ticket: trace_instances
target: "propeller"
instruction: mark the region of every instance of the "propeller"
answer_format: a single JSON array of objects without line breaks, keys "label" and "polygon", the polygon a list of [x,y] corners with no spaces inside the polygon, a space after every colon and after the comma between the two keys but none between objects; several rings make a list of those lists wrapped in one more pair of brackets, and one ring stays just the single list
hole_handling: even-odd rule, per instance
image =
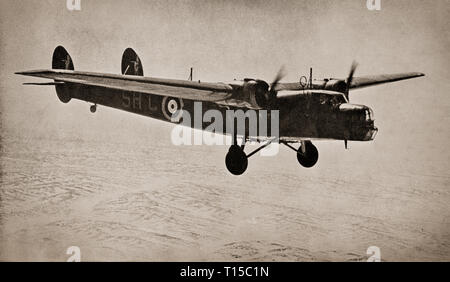
[{"label": "propeller", "polygon": [[346,82],[346,87],[345,94],[348,101],[349,98],[349,92],[353,78],[353,76],[355,72],[358,65],[359,64],[355,61],[353,61],[350,71],[350,72],[345,82]]},{"label": "propeller", "polygon": [[267,94],[270,96],[266,98],[275,98],[277,94],[276,86],[278,85],[278,84],[286,75],[285,67],[283,65],[278,72],[270,87],[270,88]]},{"label": "propeller", "polygon": [[[345,93],[344,93],[348,101],[349,99],[349,92],[353,78],[355,72],[358,65],[356,61],[353,61],[350,71],[349,75],[346,80],[346,88]],[[344,141],[345,149],[348,149],[348,141],[346,138]]]}]

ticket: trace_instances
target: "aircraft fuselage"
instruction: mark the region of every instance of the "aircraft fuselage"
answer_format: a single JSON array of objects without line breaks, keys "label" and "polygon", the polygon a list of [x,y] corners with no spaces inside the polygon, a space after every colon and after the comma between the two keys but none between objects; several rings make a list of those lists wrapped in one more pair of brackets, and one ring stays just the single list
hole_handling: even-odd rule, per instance
[{"label": "aircraft fuselage", "polygon": [[[369,107],[350,104],[338,97],[331,95],[319,95],[311,92],[304,95],[295,95],[280,98],[277,105],[272,108],[279,111],[279,136],[296,139],[325,139],[367,141],[373,140],[377,131],[374,125],[373,114]],[[67,102],[72,98],[81,100],[96,104],[114,108],[172,123],[170,116],[170,109],[167,108],[171,101],[178,104],[194,118],[194,103],[201,103],[201,117],[207,111],[212,109],[220,111],[223,115],[223,131],[215,133],[225,133],[227,127],[225,118],[227,110],[239,110],[239,108],[231,106],[224,107],[210,102],[200,102],[192,100],[167,97],[142,93],[102,88],[101,87],[70,84],[56,85],[58,96],[62,102]],[[266,119],[258,119],[258,129],[260,122],[266,122],[269,134],[271,130],[271,113],[269,109]],[[207,130],[211,122],[203,121],[198,129]],[[254,132],[246,126],[246,136],[255,137]],[[190,126],[194,128],[198,127],[192,118]],[[258,115],[262,112],[255,110]]]}]

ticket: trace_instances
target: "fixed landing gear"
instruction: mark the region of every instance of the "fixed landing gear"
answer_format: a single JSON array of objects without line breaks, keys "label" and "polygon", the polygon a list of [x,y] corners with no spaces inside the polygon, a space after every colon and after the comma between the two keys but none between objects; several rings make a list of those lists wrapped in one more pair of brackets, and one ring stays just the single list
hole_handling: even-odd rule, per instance
[{"label": "fixed landing gear", "polygon": [[229,172],[235,175],[242,175],[246,170],[248,166],[248,159],[259,151],[268,146],[278,138],[270,140],[249,154],[248,155],[244,152],[245,142],[246,142],[245,137],[242,146],[237,145],[237,139],[235,135],[234,139],[233,144],[230,148],[226,156],[225,161],[226,166]]},{"label": "fixed landing gear", "polygon": [[317,163],[319,155],[317,148],[313,145],[311,141],[302,141],[300,146],[299,149],[296,149],[289,144],[290,143],[283,142],[283,144],[295,151],[297,152],[297,159],[300,165],[301,165],[306,168],[310,168],[314,166]]},{"label": "fixed landing gear", "polygon": [[97,105],[95,104],[93,105],[91,105],[90,109],[91,113],[95,113],[97,110]]},{"label": "fixed landing gear", "polygon": [[246,171],[248,164],[248,158],[244,151],[242,147],[237,145],[232,145],[230,148],[228,153],[227,153],[225,161],[227,169],[234,175],[241,175]]},{"label": "fixed landing gear", "polygon": [[303,167],[310,168],[314,166],[317,163],[319,155],[317,148],[309,141],[303,141],[299,149],[297,151],[297,159],[298,161]]},{"label": "fixed landing gear", "polygon": [[[235,137],[233,144],[230,148],[226,156],[225,161],[226,166],[229,172],[234,175],[242,175],[246,170],[248,166],[248,159],[259,151],[268,146],[273,142],[279,140],[276,138],[270,140],[260,147],[247,155],[244,151],[245,144],[245,140],[241,146],[237,145],[237,141]],[[300,164],[301,165],[306,168],[310,168],[314,166],[318,161],[319,155],[317,148],[313,145],[311,141],[302,141],[300,146],[298,150],[286,142],[280,141],[279,142],[285,145],[293,150],[297,153],[297,159]]]}]

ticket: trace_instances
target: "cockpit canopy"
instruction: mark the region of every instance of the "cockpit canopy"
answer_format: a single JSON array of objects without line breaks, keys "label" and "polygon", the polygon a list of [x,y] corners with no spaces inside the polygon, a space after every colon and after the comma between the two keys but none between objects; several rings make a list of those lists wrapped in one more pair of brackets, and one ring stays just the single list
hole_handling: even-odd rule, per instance
[{"label": "cockpit canopy", "polygon": [[374,119],[374,115],[372,109],[366,106],[362,105],[358,105],[346,103],[339,105],[339,110],[342,112],[355,113],[353,114],[352,115],[352,120],[357,121],[357,120],[364,121],[373,121]]},{"label": "cockpit canopy", "polygon": [[314,91],[314,95],[319,98],[320,104],[329,104],[335,106],[340,105],[338,104],[346,103],[348,102],[344,94],[338,92],[330,91],[319,91],[321,92]]},{"label": "cockpit canopy", "polygon": [[366,120],[374,120],[374,115],[372,109],[371,109],[367,107],[366,106],[365,112],[366,116]]}]

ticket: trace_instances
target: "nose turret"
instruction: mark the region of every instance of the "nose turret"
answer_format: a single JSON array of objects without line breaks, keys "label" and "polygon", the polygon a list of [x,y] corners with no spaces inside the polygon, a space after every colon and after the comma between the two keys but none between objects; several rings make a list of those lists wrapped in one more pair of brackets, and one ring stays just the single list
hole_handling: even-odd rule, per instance
[{"label": "nose turret", "polygon": [[339,106],[339,111],[344,114],[345,126],[349,133],[349,140],[362,141],[370,141],[374,139],[378,131],[374,124],[374,115],[372,110],[368,107],[363,105],[359,105],[344,103]]}]

